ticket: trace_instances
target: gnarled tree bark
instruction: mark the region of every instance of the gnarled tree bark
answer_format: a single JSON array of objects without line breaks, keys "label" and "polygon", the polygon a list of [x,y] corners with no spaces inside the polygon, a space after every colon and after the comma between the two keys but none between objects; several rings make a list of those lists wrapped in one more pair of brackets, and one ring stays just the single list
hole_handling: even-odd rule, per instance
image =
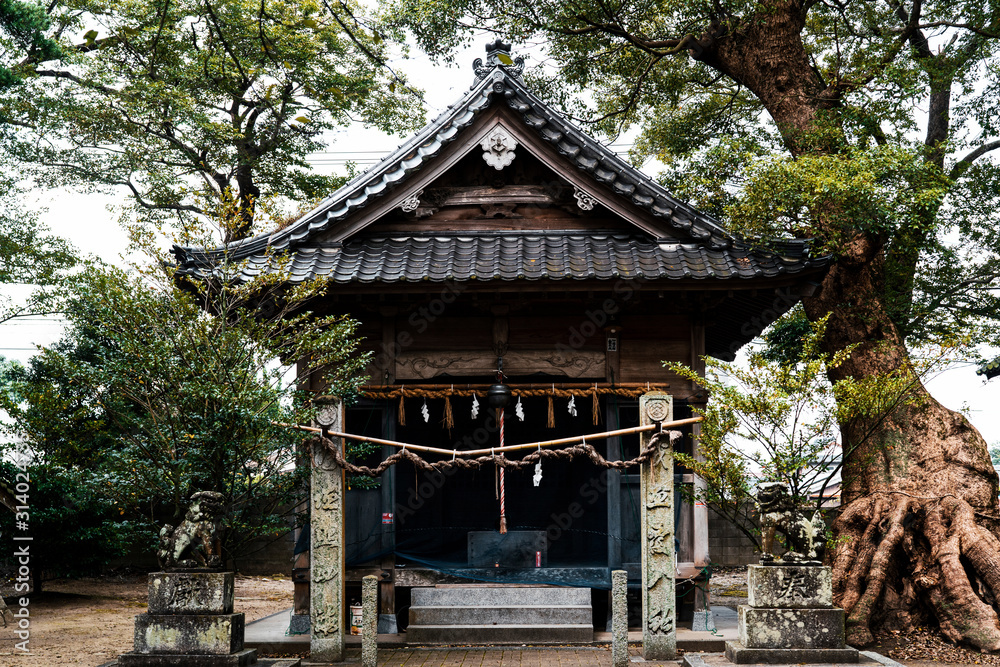
[{"label": "gnarled tree bark", "polygon": [[[833,552],[835,599],[847,611],[848,641],[859,646],[872,643],[872,628],[911,629],[934,619],[948,638],[989,651],[1000,651],[1000,622],[993,604],[1000,598],[1000,519],[997,500],[998,479],[987,451],[987,443],[965,417],[940,405],[914,376],[909,398],[896,405],[889,414],[857,418],[841,425],[846,462],[843,473],[842,511],[833,528],[839,545]],[[876,374],[911,373],[907,352],[882,300],[882,247],[861,234],[830,271],[817,294],[804,302],[811,320],[830,314],[825,345],[831,350],[858,345],[846,363],[830,371],[831,380],[868,377]]]}]

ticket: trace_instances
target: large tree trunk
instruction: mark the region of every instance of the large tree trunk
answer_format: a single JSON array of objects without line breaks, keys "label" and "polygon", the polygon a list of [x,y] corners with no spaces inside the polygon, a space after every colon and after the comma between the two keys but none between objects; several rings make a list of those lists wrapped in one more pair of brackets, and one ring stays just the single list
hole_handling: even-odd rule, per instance
[{"label": "large tree trunk", "polygon": [[807,314],[814,321],[830,313],[824,345],[830,351],[858,345],[848,362],[830,371],[831,380],[898,374],[913,378],[907,399],[891,406],[887,413],[859,416],[841,426],[845,456],[841,513],[834,525],[837,546],[833,554],[835,600],[847,611],[848,642],[858,645],[871,644],[873,628],[910,629],[936,619],[946,637],[990,651],[1000,651],[1000,621],[993,606],[1000,597],[1000,538],[998,515],[998,479],[981,434],[961,415],[936,402],[912,373],[907,352],[880,296],[884,291],[883,247],[878,240],[859,233],[830,271],[817,294],[805,301]]},{"label": "large tree trunk", "polygon": [[[1000,621],[993,606],[1000,597],[1000,511],[997,478],[984,440],[965,418],[936,402],[914,375],[907,350],[888,307],[885,239],[859,230],[839,244],[836,261],[816,294],[804,301],[807,314],[814,322],[830,314],[824,344],[827,353],[857,345],[850,359],[830,372],[830,380],[901,374],[913,380],[906,400],[868,415],[858,415],[841,426],[845,456],[842,512],[834,526],[837,546],[833,556],[836,601],[847,610],[849,642],[861,645],[872,643],[872,628],[910,628],[934,618],[948,637],[991,651],[1000,651]],[[806,10],[795,0],[769,0],[769,10],[705,35],[693,56],[748,87],[767,108],[792,155],[836,152],[842,139],[833,133],[840,92],[825,84],[809,63],[800,37]],[[843,239],[843,222],[833,220],[824,231],[824,211],[814,211],[820,234]],[[943,84],[933,87],[938,103],[948,88]],[[938,148],[937,132],[928,132],[928,146]],[[815,132],[818,120],[825,123],[824,132]]]}]

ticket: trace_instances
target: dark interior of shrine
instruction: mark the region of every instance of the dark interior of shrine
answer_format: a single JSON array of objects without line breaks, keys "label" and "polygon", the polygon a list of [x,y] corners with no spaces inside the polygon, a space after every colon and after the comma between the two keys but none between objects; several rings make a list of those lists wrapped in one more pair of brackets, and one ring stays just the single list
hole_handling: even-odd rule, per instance
[{"label": "dark interior of shrine", "polygon": [[[640,562],[638,467],[630,469],[609,486],[610,472],[580,458],[570,461],[545,461],[539,485],[534,485],[535,466],[504,473],[507,534],[500,536],[499,474],[495,465],[445,473],[419,471],[406,461],[366,490],[359,487],[363,480],[348,480],[346,528],[348,566],[356,566],[393,555],[396,567],[424,568],[465,578],[518,583],[550,583],[604,587],[609,560],[615,566]],[[454,425],[450,432],[443,426],[444,399],[427,399],[428,420],[422,416],[423,398],[405,399],[405,425],[398,424],[398,400],[348,408],[346,431],[374,437],[387,437],[385,431],[393,431],[390,439],[413,444],[463,450],[499,447],[499,433],[493,411],[487,408],[484,395],[479,397],[479,416],[471,417],[472,398],[451,397]],[[553,399],[554,428],[547,427],[548,399],[544,397],[521,398],[524,421],[516,415],[517,393],[505,413],[505,444],[510,445],[588,434],[638,425],[638,402],[613,396],[600,397],[598,426],[593,424],[591,396],[580,395],[575,399],[576,416],[569,414],[567,397]],[[590,442],[607,459],[632,459],[639,454],[638,434]],[[366,456],[364,463],[372,466],[395,449],[386,449]],[[676,403],[674,418],[690,416],[688,404]],[[530,451],[508,453],[508,458],[519,459]],[[619,502],[609,502],[608,491],[619,494]],[[427,461],[441,460],[441,456],[423,454]],[[392,518],[386,517],[390,497]]]}]

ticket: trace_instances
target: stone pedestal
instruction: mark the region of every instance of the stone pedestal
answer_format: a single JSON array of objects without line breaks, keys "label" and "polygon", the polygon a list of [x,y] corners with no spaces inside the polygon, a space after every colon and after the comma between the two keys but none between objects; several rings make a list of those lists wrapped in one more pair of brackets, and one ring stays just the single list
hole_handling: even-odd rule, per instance
[{"label": "stone pedestal", "polygon": [[133,652],[119,656],[118,667],[240,667],[257,664],[256,650],[244,648],[244,614],[234,612],[234,574],[229,572],[158,572],[149,575],[148,592],[148,613],[136,616]]},{"label": "stone pedestal", "polygon": [[859,651],[845,645],[845,622],[844,611],[832,605],[832,573],[829,567],[784,565],[751,565],[748,569],[748,605],[740,605],[738,612],[738,641],[726,642],[725,656],[735,664],[770,663],[858,663]]}]

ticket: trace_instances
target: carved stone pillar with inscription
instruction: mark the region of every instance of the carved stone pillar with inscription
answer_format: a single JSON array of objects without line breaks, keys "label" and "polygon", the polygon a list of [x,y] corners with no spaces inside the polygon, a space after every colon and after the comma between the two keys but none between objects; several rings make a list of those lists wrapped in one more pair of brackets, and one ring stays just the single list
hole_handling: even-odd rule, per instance
[{"label": "carved stone pillar with inscription", "polygon": [[[643,657],[648,660],[671,660],[676,655],[674,525],[673,450],[670,438],[661,437],[656,453],[641,466],[641,504],[643,627]],[[640,423],[644,425],[672,420],[672,396],[661,392],[650,392],[640,398]],[[640,445],[645,448],[653,436],[652,432],[643,432]]]},{"label": "carved stone pillar with inscription", "polygon": [[[344,558],[344,471],[335,464],[331,454],[320,445],[313,443],[310,493],[311,513],[310,519],[311,541],[310,601],[312,625],[311,642],[311,656],[313,660],[337,662],[344,660],[344,621],[345,617],[344,596],[345,567]],[[317,420],[322,427],[337,431],[342,429],[342,403],[337,400],[331,400],[320,407]],[[343,446],[342,440],[334,439],[338,446]]]}]

